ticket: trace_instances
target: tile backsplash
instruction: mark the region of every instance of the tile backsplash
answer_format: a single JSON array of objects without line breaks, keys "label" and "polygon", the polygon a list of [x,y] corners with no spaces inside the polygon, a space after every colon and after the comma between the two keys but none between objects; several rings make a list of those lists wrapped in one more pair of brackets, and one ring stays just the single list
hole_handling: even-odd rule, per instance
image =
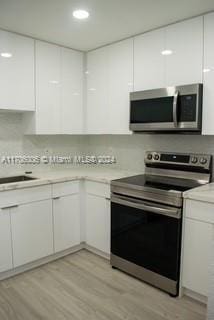
[{"label": "tile backsplash", "polygon": [[89,140],[87,145],[88,153],[101,154],[108,154],[116,156],[117,162],[114,166],[123,169],[139,171],[143,171],[144,165],[144,159],[145,151],[151,150],[173,152],[186,152],[214,154],[214,136],[185,135],[180,135],[138,134],[132,135],[107,135],[97,136],[93,135],[89,136]]},{"label": "tile backsplash", "polygon": [[[0,156],[13,155],[60,155],[64,156],[69,155],[73,156],[78,155],[114,155],[117,160],[116,164],[109,166],[111,168],[119,168],[124,170],[143,171],[144,167],[144,155],[146,150],[155,150],[177,152],[189,152],[214,154],[214,136],[182,135],[149,135],[145,134],[127,135],[83,135],[75,136],[71,135],[35,136],[25,136],[22,119],[22,115],[17,113],[0,113]],[[0,162],[0,175],[6,175],[17,171],[34,170],[44,169],[49,170],[56,166],[41,165],[36,167],[31,165],[26,166],[4,165]]]},{"label": "tile backsplash", "polygon": [[[24,131],[22,119],[22,115],[18,113],[0,113],[0,157],[5,156],[25,155],[40,156],[46,155],[73,156],[85,153],[84,152],[85,138],[88,138],[83,136],[56,135],[42,136],[32,135],[28,136],[23,133]],[[37,166],[33,165],[27,165],[23,166],[19,165],[5,165],[0,162],[0,175],[5,175],[10,174],[17,171],[36,170],[44,169],[48,170],[57,166],[41,165]]]}]

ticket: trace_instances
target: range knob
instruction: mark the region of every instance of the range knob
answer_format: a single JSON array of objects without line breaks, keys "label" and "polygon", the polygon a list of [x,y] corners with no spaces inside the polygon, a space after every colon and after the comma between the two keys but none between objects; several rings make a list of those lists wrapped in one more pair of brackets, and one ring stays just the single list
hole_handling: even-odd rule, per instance
[{"label": "range knob", "polygon": [[192,157],[191,159],[191,163],[196,164],[198,162],[198,158],[196,157]]},{"label": "range knob", "polygon": [[149,160],[152,160],[152,154],[150,152],[147,156],[148,161]]},{"label": "range knob", "polygon": [[153,156],[154,160],[159,160],[160,157],[159,154],[156,154]]},{"label": "range knob", "polygon": [[207,159],[203,157],[203,158],[200,159],[200,163],[202,164],[206,164],[207,163]]}]

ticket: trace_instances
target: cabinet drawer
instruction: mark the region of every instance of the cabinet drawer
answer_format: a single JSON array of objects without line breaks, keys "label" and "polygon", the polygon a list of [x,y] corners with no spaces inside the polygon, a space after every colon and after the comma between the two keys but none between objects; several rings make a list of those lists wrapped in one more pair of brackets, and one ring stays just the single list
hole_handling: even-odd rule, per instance
[{"label": "cabinet drawer", "polygon": [[79,181],[71,181],[67,182],[57,183],[52,185],[53,197],[57,197],[62,196],[69,195],[77,193],[79,193]]},{"label": "cabinet drawer", "polygon": [[47,199],[51,199],[52,195],[51,194],[51,186],[49,185],[44,185],[46,186],[33,187],[29,187],[29,188],[6,191],[0,192],[0,208],[4,208],[10,206],[16,205],[33,202],[35,201],[39,201]]},{"label": "cabinet drawer", "polygon": [[186,200],[185,203],[185,216],[186,218],[190,218],[196,220],[198,220],[209,223],[214,223],[214,204],[196,201],[194,200]]},{"label": "cabinet drawer", "polygon": [[96,182],[88,181],[86,181],[85,186],[86,193],[104,197],[106,198],[110,198],[110,185],[108,184]]}]

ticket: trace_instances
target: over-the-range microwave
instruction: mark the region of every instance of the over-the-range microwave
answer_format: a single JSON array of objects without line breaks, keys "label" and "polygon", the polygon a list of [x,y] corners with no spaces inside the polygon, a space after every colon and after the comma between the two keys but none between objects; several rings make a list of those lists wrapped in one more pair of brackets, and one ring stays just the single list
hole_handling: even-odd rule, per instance
[{"label": "over-the-range microwave", "polygon": [[200,133],[201,131],[202,117],[202,98],[203,84],[192,84],[188,85],[180,86],[134,92],[130,93],[130,130],[137,132],[191,132]]}]

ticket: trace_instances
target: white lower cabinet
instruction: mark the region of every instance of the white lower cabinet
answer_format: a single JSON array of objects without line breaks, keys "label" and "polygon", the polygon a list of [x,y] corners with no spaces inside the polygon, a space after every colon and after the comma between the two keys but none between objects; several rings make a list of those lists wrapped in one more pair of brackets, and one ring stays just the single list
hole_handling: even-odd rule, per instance
[{"label": "white lower cabinet", "polygon": [[[81,241],[85,241],[89,249],[91,247],[105,254],[110,254],[110,188],[109,184],[89,181],[84,182],[86,193],[81,193],[81,183],[77,180],[75,181],[59,182],[52,185],[39,186],[30,188],[7,191],[1,193],[0,210],[0,269],[1,277],[4,278],[4,272],[35,262],[41,259],[74,247],[80,245]],[[81,238],[81,231],[85,233]]]},{"label": "white lower cabinet", "polygon": [[20,205],[11,209],[11,221],[12,237],[13,255],[14,267],[17,267],[44,257],[53,254],[53,240],[52,217],[52,200],[51,199],[45,200]]},{"label": "white lower cabinet", "polygon": [[91,246],[105,253],[110,254],[110,201],[104,197],[99,196],[91,194],[87,194],[86,197],[86,243]]},{"label": "white lower cabinet", "polygon": [[210,252],[209,248],[211,248],[213,228],[211,224],[203,222],[190,219],[185,219],[185,238],[184,249],[183,272],[183,286],[188,289],[195,292],[205,296],[209,295],[208,294],[209,272],[209,262]]},{"label": "white lower cabinet", "polygon": [[74,194],[72,195],[68,195],[60,197],[56,197],[53,201],[53,208],[54,230],[54,244],[55,252],[62,251],[74,246],[80,244],[80,211],[79,194]]},{"label": "white lower cabinet", "polygon": [[182,278],[182,287],[202,296],[208,296],[209,276],[209,272],[211,261],[210,262],[212,241],[214,241],[214,222],[213,213],[214,205],[212,204],[191,200],[185,200],[184,224],[183,231],[184,229],[183,255]]},{"label": "white lower cabinet", "polygon": [[10,209],[0,209],[0,272],[4,272],[4,271],[12,269],[13,265],[12,264],[12,252],[11,233],[10,214]]}]

